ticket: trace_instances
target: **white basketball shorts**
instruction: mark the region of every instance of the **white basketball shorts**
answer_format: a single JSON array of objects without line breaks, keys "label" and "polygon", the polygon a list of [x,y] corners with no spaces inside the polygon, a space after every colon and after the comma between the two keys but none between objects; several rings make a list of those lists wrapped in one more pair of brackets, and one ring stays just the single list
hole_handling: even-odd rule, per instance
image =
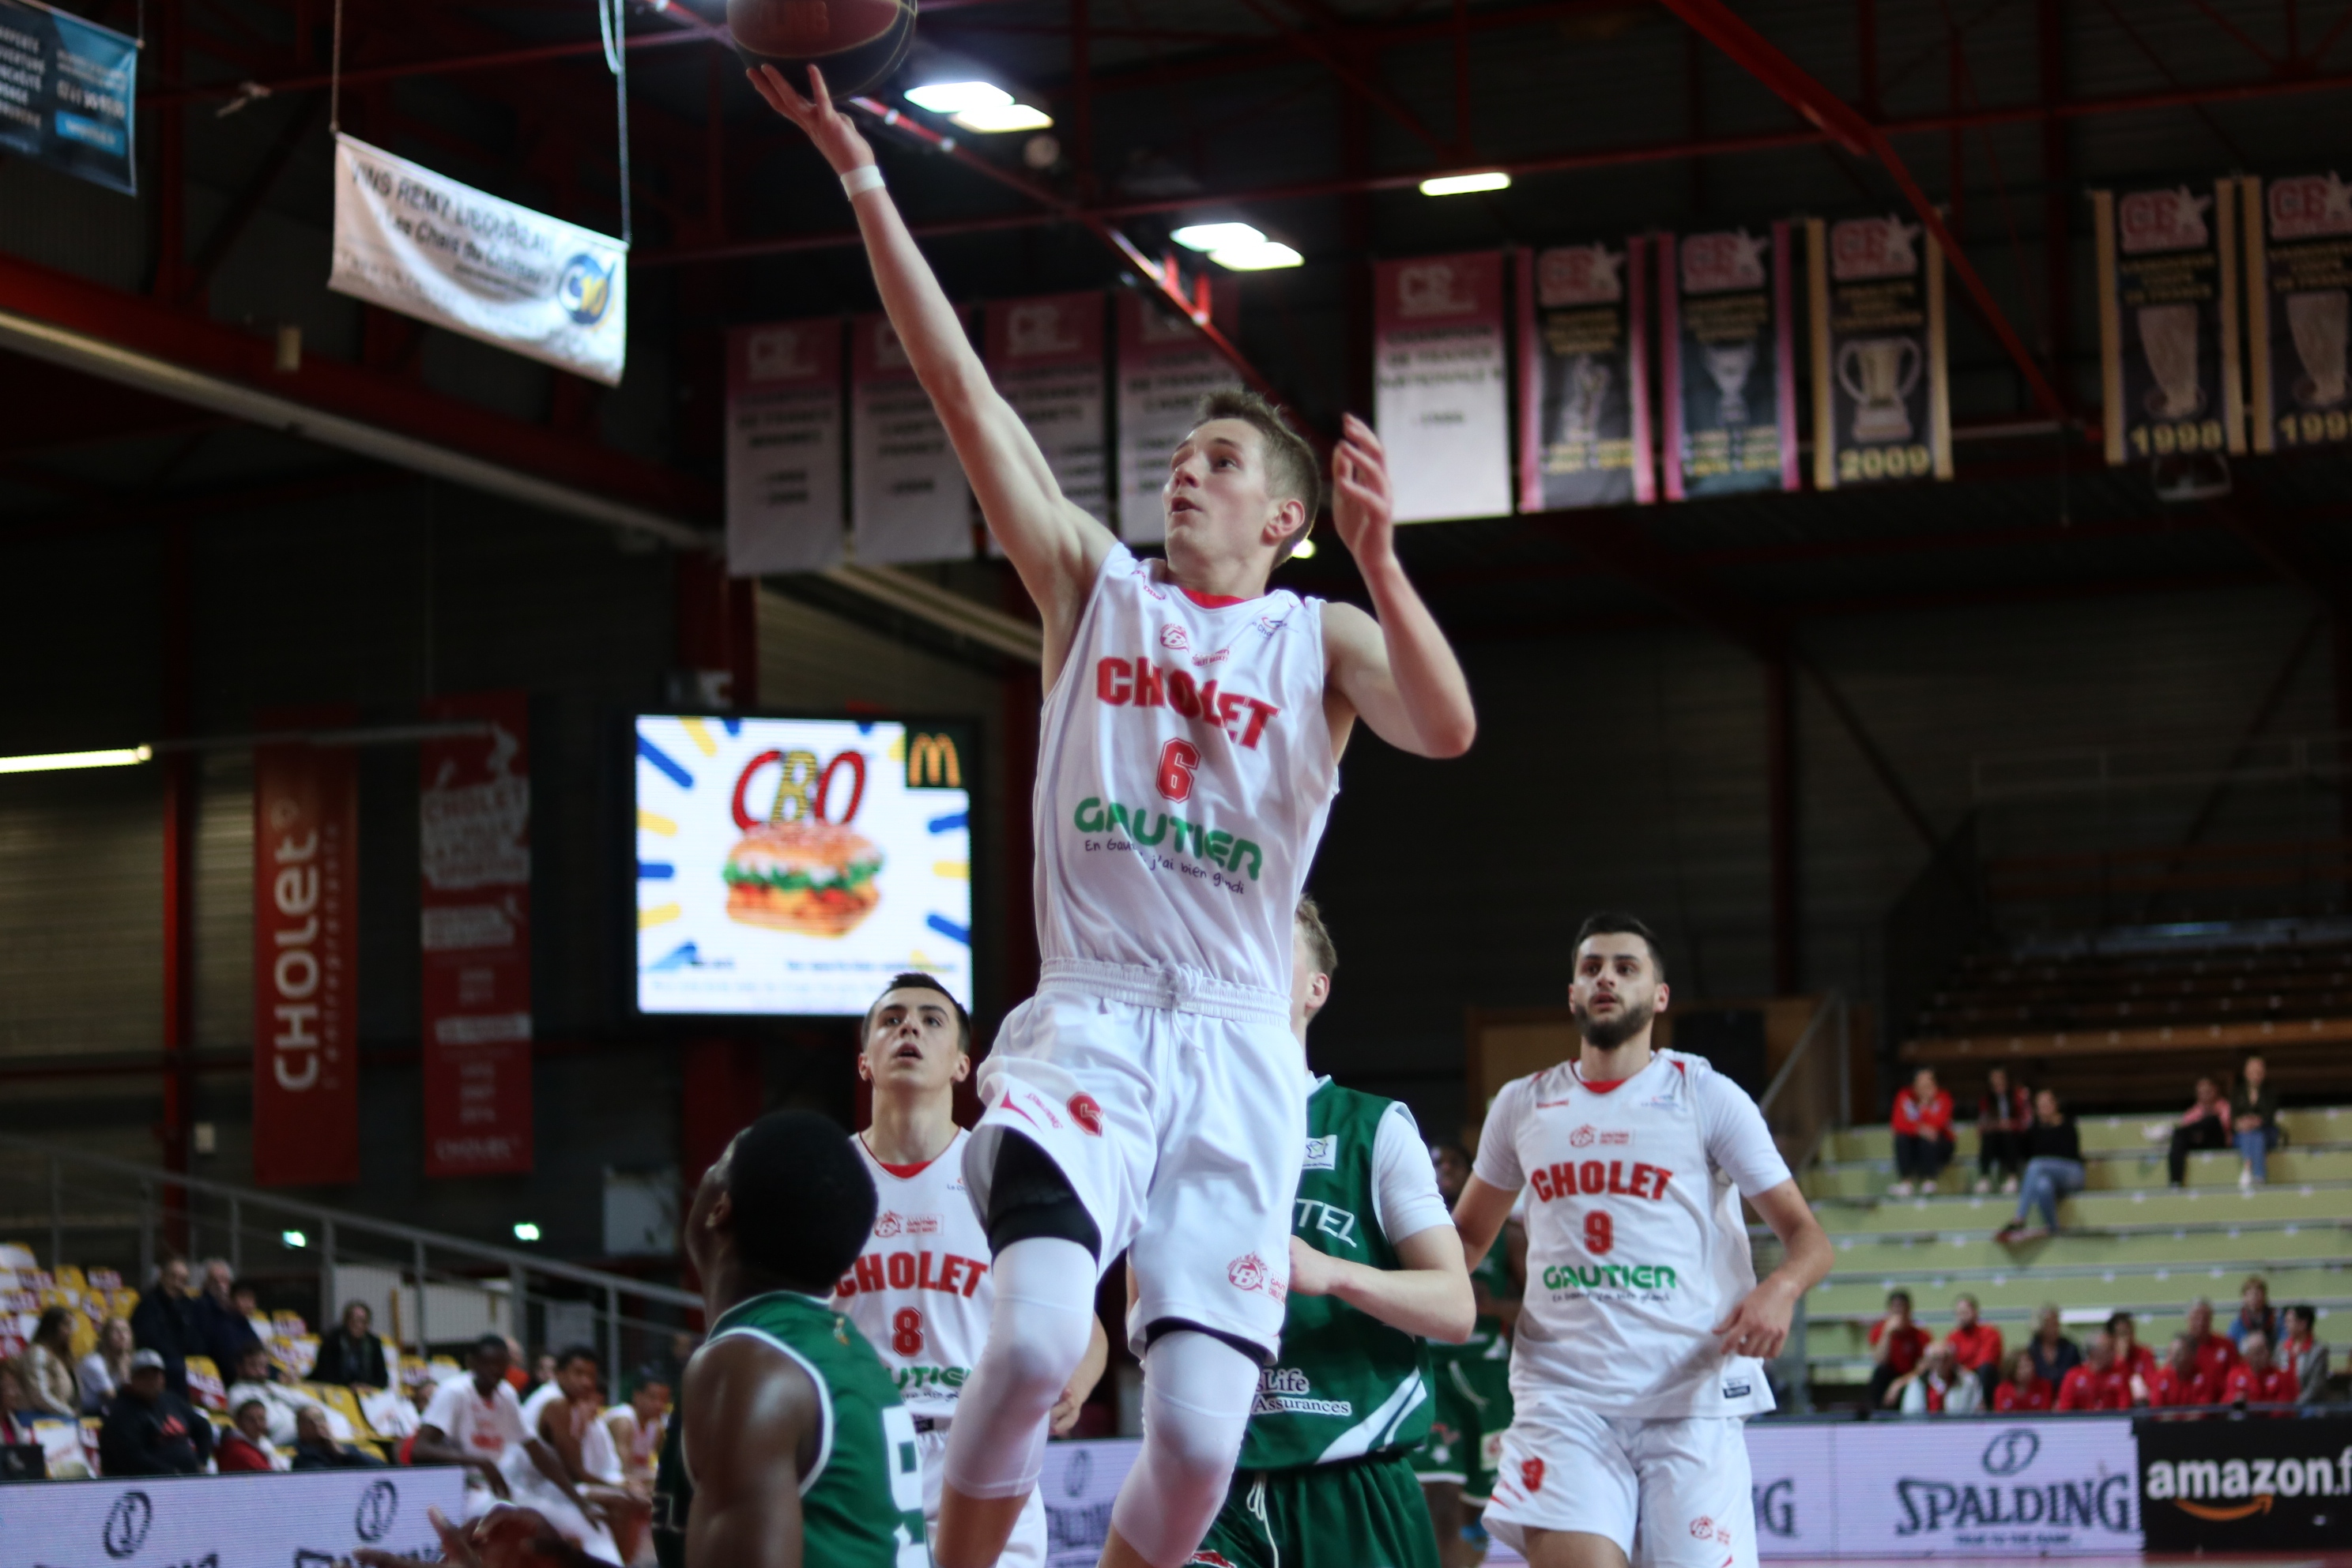
[{"label": "white basketball shorts", "polygon": [[[1046,1568],[1048,1550],[1048,1521],[1041,1489],[1031,1489],[1004,1550],[998,1561],[999,1568]],[[936,1549],[948,1433],[945,1426],[919,1431],[917,1439],[922,1466],[925,1518],[930,1542]]]},{"label": "white basketball shorts", "polygon": [[1304,1152],[1307,1079],[1299,1045],[1288,1030],[1287,998],[1180,971],[1058,959],[1044,965],[1039,994],[1009,1015],[977,1079],[985,1113],[963,1152],[963,1175],[982,1220],[1002,1137],[1007,1131],[1032,1139],[1055,1163],[1099,1230],[1104,1266],[1128,1248],[1139,1288],[1129,1338],[1140,1355],[1150,1325],[1173,1318],[1256,1345],[1270,1364],[1278,1349],[1286,1298],[1293,1200]]},{"label": "white basketball shorts", "polygon": [[1485,1529],[1525,1556],[1529,1531],[1570,1531],[1601,1535],[1614,1541],[1635,1568],[1757,1568],[1758,1552],[1752,1508],[1750,1467],[1740,1417],[1613,1418],[1580,1407],[1564,1392],[1519,1400],[1504,1442],[1493,1493],[1484,1515]]}]

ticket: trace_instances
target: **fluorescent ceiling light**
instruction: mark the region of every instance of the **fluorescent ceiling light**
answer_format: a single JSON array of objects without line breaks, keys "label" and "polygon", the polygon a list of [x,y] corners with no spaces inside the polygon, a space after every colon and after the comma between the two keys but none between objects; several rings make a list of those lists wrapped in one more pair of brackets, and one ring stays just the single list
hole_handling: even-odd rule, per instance
[{"label": "fluorescent ceiling light", "polygon": [[151,760],[152,753],[149,746],[142,745],[132,748],[5,757],[0,757],[0,773],[68,770],[138,764]]},{"label": "fluorescent ceiling light", "polygon": [[924,84],[908,91],[906,97],[919,107],[938,114],[952,115],[978,110],[1001,109],[1013,104],[1013,95],[1003,88],[983,81],[971,80]]},{"label": "fluorescent ceiling light", "polygon": [[1279,242],[1261,239],[1255,243],[1218,249],[1210,253],[1210,259],[1218,265],[1235,271],[1260,270],[1301,266],[1304,258],[1292,247]]},{"label": "fluorescent ceiling light", "polygon": [[512,1227],[513,1234],[516,1239],[526,1242],[535,1242],[541,1239],[541,1227],[533,1222],[515,1222]]},{"label": "fluorescent ceiling light", "polygon": [[977,133],[998,133],[1036,131],[1050,128],[1054,122],[1050,115],[1032,106],[1016,102],[1006,105],[978,108],[953,114],[950,122],[964,130]]},{"label": "fluorescent ceiling light", "polygon": [[1421,182],[1420,189],[1423,195],[1433,196],[1496,191],[1508,188],[1512,184],[1510,174],[1498,171],[1436,177]]},{"label": "fluorescent ceiling light", "polygon": [[284,1247],[290,1249],[301,1249],[307,1247],[308,1238],[302,1231],[296,1229],[289,1229],[281,1232],[281,1241]]},{"label": "fluorescent ceiling light", "polygon": [[1311,559],[1318,553],[1316,545],[1311,537],[1300,541],[1294,548],[1289,555],[1291,560],[1305,560]]},{"label": "fluorescent ceiling light", "polygon": [[1265,244],[1265,237],[1253,226],[1237,222],[1191,225],[1174,230],[1171,237],[1179,245],[1196,251],[1206,252]]}]

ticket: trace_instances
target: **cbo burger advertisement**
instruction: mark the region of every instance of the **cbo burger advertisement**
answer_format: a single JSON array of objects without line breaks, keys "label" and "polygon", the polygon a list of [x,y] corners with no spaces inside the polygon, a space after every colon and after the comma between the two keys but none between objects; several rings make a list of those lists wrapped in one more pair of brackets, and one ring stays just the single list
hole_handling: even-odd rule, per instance
[{"label": "cbo burger advertisement", "polygon": [[2148,1418],[2137,1422],[2138,1456],[2147,1551],[2154,1552],[2314,1551],[2340,1548],[2352,1535],[2352,1416],[2308,1420],[2252,1414],[2242,1418],[2179,1421]]}]

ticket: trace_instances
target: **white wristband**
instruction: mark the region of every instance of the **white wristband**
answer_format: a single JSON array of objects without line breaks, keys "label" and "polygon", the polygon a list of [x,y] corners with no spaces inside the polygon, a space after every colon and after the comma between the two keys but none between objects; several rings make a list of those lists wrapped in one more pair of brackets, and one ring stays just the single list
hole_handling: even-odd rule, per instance
[{"label": "white wristband", "polygon": [[885,179],[877,164],[869,164],[857,167],[842,174],[840,178],[845,191],[853,201],[861,195],[884,188]]}]

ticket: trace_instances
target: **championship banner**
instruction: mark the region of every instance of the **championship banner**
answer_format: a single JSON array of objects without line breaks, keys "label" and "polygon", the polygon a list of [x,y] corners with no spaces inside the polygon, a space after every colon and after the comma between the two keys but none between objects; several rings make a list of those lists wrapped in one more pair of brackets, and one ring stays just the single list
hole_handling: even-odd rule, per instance
[{"label": "championship banner", "polygon": [[33,0],[0,0],[0,151],[121,193],[136,194],[134,114],[138,49],[137,40]]},{"label": "championship banner", "polygon": [[1645,242],[1637,237],[1618,247],[1600,243],[1519,252],[1517,267],[1520,345],[1519,510],[1524,512],[1656,500],[1649,408],[1646,332]]},{"label": "championship banner", "polygon": [[1497,251],[1378,263],[1375,282],[1375,426],[1388,452],[1395,522],[1503,516],[1512,510],[1502,256]]},{"label": "championship banner", "polygon": [[467,335],[611,385],[622,380],[626,345],[626,245],[484,193],[340,133],[336,136],[334,222],[330,289]]},{"label": "championship banner", "polygon": [[1788,224],[1776,221],[1766,237],[1741,229],[1659,237],[1665,491],[1670,500],[1799,488]]},{"label": "championship banner", "polygon": [[878,312],[856,318],[851,326],[853,555],[861,565],[971,559],[972,504],[967,478],[930,399],[917,379],[908,357],[887,315]]},{"label": "championship banner", "polygon": [[488,734],[432,737],[420,742],[420,822],[423,1074],[425,1135],[425,1173],[430,1177],[528,1172],[533,1165],[529,709],[527,693],[512,691],[428,700],[424,710],[428,721],[478,721],[490,726]]},{"label": "championship banner", "polygon": [[[356,758],[352,748],[292,743],[257,746],[254,751],[254,1174],[261,1185],[345,1184],[359,1180],[357,1016],[358,858]],[[348,712],[327,721],[349,722]]]},{"label": "championship banner", "polygon": [[820,571],[838,563],[844,555],[842,466],[841,322],[828,318],[730,329],[726,347],[726,529],[729,574],[739,578],[778,573]]},{"label": "championship banner", "polygon": [[2247,176],[2242,183],[2245,230],[2247,310],[2252,397],[2252,447],[2257,452],[2343,444],[2352,439],[2352,389],[2347,388],[2347,330],[2352,321],[2352,191],[2332,172],[2268,182]]},{"label": "championship banner", "polygon": [[1916,224],[1894,215],[1839,221],[1806,220],[1811,331],[1815,487],[1823,490],[1852,485],[1953,477],[1942,258],[1939,246]]},{"label": "championship banner", "polygon": [[326,1568],[369,1547],[432,1563],[443,1551],[426,1510],[436,1506],[452,1520],[463,1514],[466,1472],[452,1465],[278,1473],[119,1478],[55,1485],[13,1485],[0,1494],[0,1568],[102,1563],[117,1568]]},{"label": "championship banner", "polygon": [[1191,431],[1200,399],[1207,393],[1241,384],[1225,357],[1209,346],[1192,322],[1131,289],[1118,295],[1118,533],[1129,543],[1155,542],[1165,538],[1162,491],[1171,455]]},{"label": "championship banner", "polygon": [[2141,1494],[2147,1549],[2152,1553],[2323,1552],[2340,1549],[2346,1538],[2347,1511],[2352,1509],[2352,1419],[2307,1406],[2296,1419],[2250,1412],[2244,1419],[2168,1420],[2155,1416],[2137,1422]]},{"label": "championship banner", "polygon": [[997,302],[986,308],[985,357],[992,380],[1037,442],[1065,498],[1108,526],[1110,521],[1107,466],[1107,404],[1104,383],[1104,297],[1097,291],[1087,291]]},{"label": "championship banner", "polygon": [[2110,465],[2183,454],[2246,450],[2236,313],[2238,251],[2234,227],[2237,181],[2224,179],[2201,195],[2188,186],[2090,193],[2095,210],[2105,453]]}]

